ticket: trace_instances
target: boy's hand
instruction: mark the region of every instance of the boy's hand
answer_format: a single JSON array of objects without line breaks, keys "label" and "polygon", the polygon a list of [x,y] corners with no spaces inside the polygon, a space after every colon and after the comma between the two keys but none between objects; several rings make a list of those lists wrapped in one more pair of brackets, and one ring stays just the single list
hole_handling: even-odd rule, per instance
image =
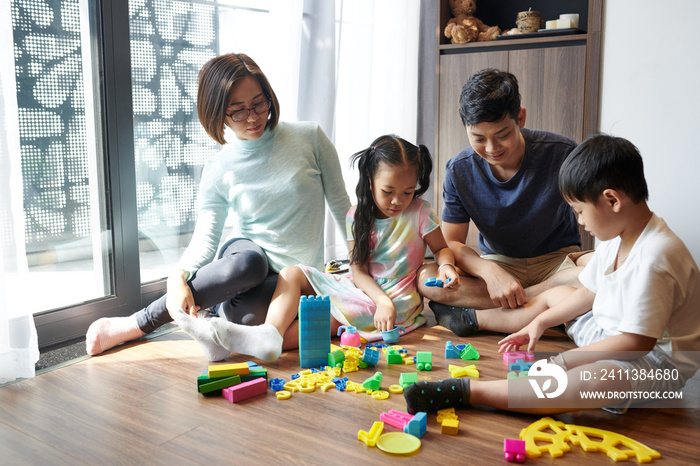
[{"label": "boy's hand", "polygon": [[397,313],[397,312],[392,302],[389,304],[385,304],[377,305],[377,309],[374,318],[374,324],[376,329],[380,331],[384,331],[393,330]]},{"label": "boy's hand", "polygon": [[494,274],[482,277],[486,283],[488,292],[490,297],[496,306],[500,307],[513,309],[522,306],[527,303],[525,291],[518,280],[499,266],[496,266]]},{"label": "boy's hand", "polygon": [[500,345],[499,352],[518,351],[522,345],[527,345],[527,351],[533,351],[537,342],[546,329],[539,322],[537,318],[521,330],[506,337],[499,341],[498,344]]}]

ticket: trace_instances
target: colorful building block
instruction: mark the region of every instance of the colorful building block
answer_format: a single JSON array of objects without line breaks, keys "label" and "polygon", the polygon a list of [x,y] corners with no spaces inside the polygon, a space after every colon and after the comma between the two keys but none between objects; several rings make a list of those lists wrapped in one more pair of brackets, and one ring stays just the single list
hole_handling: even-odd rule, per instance
[{"label": "colorful building block", "polygon": [[458,417],[455,412],[455,408],[451,407],[453,408],[448,408],[440,410],[437,411],[437,415],[436,418],[437,422],[442,423],[443,420],[447,419],[451,419],[455,420],[459,418]]},{"label": "colorful building block", "polygon": [[535,362],[526,362],[522,360],[517,361],[509,364],[509,370],[514,371],[529,371],[529,370],[534,363]]},{"label": "colorful building block", "polygon": [[463,360],[478,360],[480,356],[478,352],[471,344],[467,344],[460,354],[460,358]]},{"label": "colorful building block", "polygon": [[260,394],[265,394],[267,390],[267,382],[265,378],[259,378],[223,389],[222,393],[224,397],[232,403],[244,400]]},{"label": "colorful building block", "polygon": [[345,353],[341,350],[336,350],[328,353],[327,360],[329,366],[334,367],[342,367],[344,362],[346,358]]},{"label": "colorful building block", "polygon": [[280,391],[284,389],[285,381],[285,379],[281,378],[274,378],[269,382],[270,388],[271,390],[276,391]]},{"label": "colorful building block", "polygon": [[418,377],[417,373],[401,373],[399,379],[399,383],[404,389],[408,386],[417,382],[418,381]]},{"label": "colorful building block", "polygon": [[216,365],[209,366],[208,373],[210,378],[221,377],[228,377],[236,375],[242,375],[249,374],[250,370],[250,366],[246,363],[234,363],[230,364],[226,364]]},{"label": "colorful building block", "polygon": [[447,341],[445,347],[445,358],[448,359],[459,359],[460,357],[460,351],[453,345],[452,341]]},{"label": "colorful building block", "polygon": [[456,419],[447,418],[442,420],[441,425],[441,433],[451,435],[458,435],[459,431],[459,421],[460,420]]},{"label": "colorful building block", "polygon": [[427,429],[427,413],[423,412],[417,412],[411,419],[408,423],[404,426],[403,431],[416,437],[421,438],[425,433]]},{"label": "colorful building block", "polygon": [[525,446],[525,441],[516,439],[509,439],[505,438],[504,441],[504,456],[507,461],[511,462],[515,461],[520,463],[524,463],[527,456]]},{"label": "colorful building block", "polygon": [[241,379],[239,375],[235,375],[235,376],[220,378],[198,385],[198,389],[199,393],[205,394],[215,392],[234,385],[241,383]]},{"label": "colorful building block", "polygon": [[425,371],[432,371],[432,353],[425,351],[416,351],[416,366],[418,370]]},{"label": "colorful building block", "polygon": [[511,351],[503,353],[503,360],[508,363],[517,362],[518,360],[529,361],[534,361],[534,353],[529,351]]},{"label": "colorful building block", "polygon": [[466,376],[479,378],[479,373],[475,365],[471,365],[462,367],[461,366],[449,365],[450,376],[453,378],[465,377]]},{"label": "colorful building block", "polygon": [[373,424],[369,432],[361,431],[363,430],[358,431],[358,439],[364,442],[367,446],[372,447],[376,446],[377,441],[380,435],[383,433],[384,423],[376,420]]},{"label": "colorful building block", "polygon": [[507,373],[507,379],[513,379],[523,377],[527,377],[528,375],[528,371],[511,371]]},{"label": "colorful building block", "polygon": [[400,429],[403,430],[404,428],[409,422],[414,417],[410,414],[395,410],[389,410],[391,411],[380,413],[380,420],[387,424]]},{"label": "colorful building block", "polygon": [[305,368],[324,366],[327,363],[330,346],[330,324],[331,320],[330,307],[330,298],[327,296],[303,296],[300,298],[299,311],[299,347],[300,367]]},{"label": "colorful building block", "polygon": [[380,355],[379,350],[372,347],[367,346],[365,349],[362,357],[362,361],[370,365],[374,365],[378,364],[379,359]]},{"label": "colorful building block", "polygon": [[363,389],[375,391],[381,389],[382,376],[382,372],[376,372],[373,376],[365,380],[362,385]]},{"label": "colorful building block", "polygon": [[398,350],[391,348],[389,348],[386,353],[386,356],[387,364],[402,364],[403,362],[403,358]]}]

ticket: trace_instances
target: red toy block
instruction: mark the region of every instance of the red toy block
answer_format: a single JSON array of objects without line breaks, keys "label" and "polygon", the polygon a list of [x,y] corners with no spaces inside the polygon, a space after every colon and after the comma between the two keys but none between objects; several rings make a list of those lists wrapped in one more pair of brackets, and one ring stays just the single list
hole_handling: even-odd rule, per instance
[{"label": "red toy block", "polygon": [[257,395],[265,394],[267,389],[267,383],[266,379],[261,377],[256,379],[223,389],[223,396],[232,403],[247,399]]}]

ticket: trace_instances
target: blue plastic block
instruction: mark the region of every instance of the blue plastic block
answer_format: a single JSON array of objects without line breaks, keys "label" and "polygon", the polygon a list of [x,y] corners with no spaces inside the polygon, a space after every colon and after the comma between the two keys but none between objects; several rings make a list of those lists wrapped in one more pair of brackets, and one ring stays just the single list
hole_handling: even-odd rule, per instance
[{"label": "blue plastic block", "polygon": [[413,417],[406,425],[404,428],[404,432],[412,435],[416,437],[421,438],[425,433],[427,429],[427,414],[424,412],[417,412]]},{"label": "blue plastic block", "polygon": [[445,358],[455,359],[459,359],[460,357],[460,351],[453,345],[452,341],[447,341],[445,347]]},{"label": "blue plastic block", "polygon": [[299,310],[299,348],[300,366],[303,368],[309,368],[317,366],[324,366],[328,361],[328,355],[330,348],[330,324],[331,320],[330,307],[330,298],[327,296],[302,296],[300,299]]}]

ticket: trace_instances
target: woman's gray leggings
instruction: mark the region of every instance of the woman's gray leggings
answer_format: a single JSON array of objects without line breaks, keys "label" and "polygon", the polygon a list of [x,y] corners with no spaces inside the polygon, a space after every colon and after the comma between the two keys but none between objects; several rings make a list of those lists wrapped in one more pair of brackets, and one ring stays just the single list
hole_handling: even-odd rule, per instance
[{"label": "woman's gray leggings", "polygon": [[[269,269],[267,257],[263,249],[248,239],[237,238],[229,241],[223,245],[217,259],[199,269],[193,278],[188,282],[195,302],[202,309],[212,308],[221,317],[231,322],[249,325],[263,324],[276,286],[278,274]],[[172,320],[166,308],[166,295],[163,296],[135,314],[139,328],[147,334]]]}]

